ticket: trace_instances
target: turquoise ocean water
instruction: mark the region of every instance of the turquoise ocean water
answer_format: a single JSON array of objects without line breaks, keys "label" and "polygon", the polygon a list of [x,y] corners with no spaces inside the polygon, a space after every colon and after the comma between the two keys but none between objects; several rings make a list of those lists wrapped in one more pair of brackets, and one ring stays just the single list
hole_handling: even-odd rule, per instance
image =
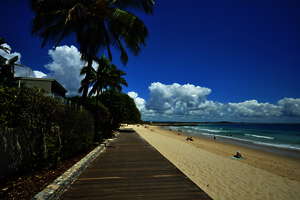
[{"label": "turquoise ocean water", "polygon": [[220,139],[236,141],[237,143],[240,142],[248,143],[256,145],[261,145],[267,147],[271,147],[291,150],[295,150],[300,151],[300,124],[262,124],[234,123],[232,124],[203,124],[196,126],[173,126],[167,127],[170,129],[184,132],[192,136],[198,136],[211,137],[215,136]]}]

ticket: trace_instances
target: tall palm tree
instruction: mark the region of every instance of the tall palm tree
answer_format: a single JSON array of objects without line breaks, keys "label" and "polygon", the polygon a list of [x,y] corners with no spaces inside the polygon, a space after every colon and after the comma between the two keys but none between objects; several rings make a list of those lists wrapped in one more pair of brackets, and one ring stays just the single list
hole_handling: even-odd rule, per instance
[{"label": "tall palm tree", "polygon": [[75,34],[83,60],[87,61],[86,78],[83,84],[83,97],[87,96],[89,84],[88,79],[89,81],[92,71],[93,58],[97,56],[98,51],[102,49],[106,49],[109,59],[112,60],[111,46],[116,47],[121,53],[120,59],[125,65],[129,59],[124,45],[136,55],[140,52],[142,45],[145,45],[145,40],[148,34],[147,28],[139,18],[129,11],[134,9],[141,10],[147,14],[152,14],[155,0],[30,0],[32,8],[36,15],[33,21],[33,27],[32,31],[43,38],[42,47],[48,42],[53,42],[56,46],[66,37],[75,32]]},{"label": "tall palm tree", "polygon": [[[108,59],[104,56],[103,56],[99,59],[95,59],[98,65],[97,71],[93,68],[92,67],[90,78],[89,80],[84,80],[82,81],[82,85],[79,90],[80,93],[84,88],[84,86],[83,82],[85,81],[89,83],[92,87],[91,91],[89,92],[89,96],[96,95],[98,100],[99,95],[105,90],[111,89],[112,90],[121,91],[122,89],[122,85],[127,86],[128,86],[127,82],[126,81],[122,76],[126,75],[126,73],[121,70],[119,70],[113,63],[112,65],[109,59]],[[81,71],[81,75],[87,74],[88,66],[84,66]]]}]

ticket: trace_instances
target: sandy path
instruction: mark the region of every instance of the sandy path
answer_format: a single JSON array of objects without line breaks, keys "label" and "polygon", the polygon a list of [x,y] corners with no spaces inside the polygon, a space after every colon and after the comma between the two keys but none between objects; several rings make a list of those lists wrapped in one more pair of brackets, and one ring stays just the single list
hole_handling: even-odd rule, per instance
[{"label": "sandy path", "polygon": [[[137,132],[175,165],[213,198],[218,199],[239,200],[243,199],[256,200],[262,199],[266,200],[270,199],[282,199],[286,200],[291,199],[300,199],[300,183],[297,176],[300,168],[299,161],[290,161],[278,159],[274,161],[275,157],[261,153],[265,157],[279,166],[272,169],[268,170],[268,164],[263,167],[254,163],[258,160],[251,161],[251,159],[243,161],[231,159],[228,153],[233,151],[227,147],[221,146],[228,150],[222,150],[219,148],[211,148],[208,141],[194,142],[198,144],[192,144],[185,141],[182,136],[168,133],[168,131],[160,130],[154,127],[145,128],[141,126],[132,126]],[[286,171],[279,173],[273,173],[274,169]],[[285,166],[291,168],[291,170],[283,170]],[[290,174],[285,174],[290,171],[294,171]],[[294,174],[297,178],[292,178]],[[213,144],[219,147],[220,145]]]}]

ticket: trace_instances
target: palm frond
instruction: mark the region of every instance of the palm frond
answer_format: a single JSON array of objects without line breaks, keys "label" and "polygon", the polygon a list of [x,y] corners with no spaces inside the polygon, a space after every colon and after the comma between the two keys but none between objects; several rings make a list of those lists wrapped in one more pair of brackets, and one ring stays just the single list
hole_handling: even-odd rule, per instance
[{"label": "palm frond", "polygon": [[[142,44],[143,46],[145,45],[145,41],[148,35],[148,31],[146,27],[142,21],[137,17],[129,12],[115,8],[108,22],[108,26],[112,36],[114,36],[118,45],[119,48],[120,46],[118,40],[124,40],[126,44],[127,49],[128,48],[136,55],[140,52]],[[119,50],[123,51],[122,49]]]},{"label": "palm frond", "polygon": [[[155,0],[30,0],[32,9],[36,14],[33,22],[32,33],[38,35],[43,39],[42,46],[48,43],[52,43],[56,46],[65,38],[72,34],[76,35],[76,40],[79,45],[79,50],[81,54],[81,59],[88,63],[88,68],[83,68],[81,72],[85,77],[82,81],[82,85],[79,90],[83,92],[83,96],[87,95],[89,86],[93,86],[98,87],[95,92],[100,91],[99,87],[108,88],[112,87],[119,88],[123,85],[127,85],[126,80],[121,78],[126,74],[111,66],[111,62],[113,58],[111,47],[116,47],[120,52],[120,59],[125,66],[128,61],[127,48],[136,56],[141,50],[142,46],[145,46],[145,42],[148,35],[148,31],[144,23],[139,18],[129,11],[135,9],[140,10],[148,14],[153,13],[153,9],[155,4]],[[100,58],[98,64],[99,66],[97,71],[92,71],[92,62],[97,60],[98,51],[106,51],[109,59]]]},{"label": "palm frond", "polygon": [[126,65],[128,61],[128,55],[124,47],[123,46],[122,41],[121,43],[120,39],[117,39],[117,42],[118,46],[117,44],[119,51],[120,49],[121,56],[120,54],[120,58],[122,62],[122,64]]}]

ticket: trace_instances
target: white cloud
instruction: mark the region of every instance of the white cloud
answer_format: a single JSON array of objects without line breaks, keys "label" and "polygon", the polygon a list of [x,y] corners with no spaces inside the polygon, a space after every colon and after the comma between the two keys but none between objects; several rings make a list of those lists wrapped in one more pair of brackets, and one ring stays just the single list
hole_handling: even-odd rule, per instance
[{"label": "white cloud", "polygon": [[268,103],[260,103],[256,100],[249,100],[244,102],[238,103],[229,103],[227,106],[230,111],[229,113],[234,116],[243,117],[277,117],[281,115],[281,107],[277,105],[275,105]]},{"label": "white cloud", "polygon": [[34,77],[39,78],[46,78],[47,76],[48,75],[40,71],[35,71],[37,70],[33,71]]},{"label": "white cloud", "polygon": [[168,85],[157,82],[151,84],[149,87],[149,101],[139,97],[137,93],[133,92],[128,93],[135,101],[137,106],[141,112],[144,120],[177,120],[188,121],[192,120],[197,121],[213,121],[220,120],[243,121],[282,121],[287,119],[293,121],[300,121],[300,99],[288,98],[281,99],[277,104],[266,103],[268,102],[261,103],[256,100],[251,100],[235,103],[224,103],[208,100],[208,96],[211,92],[211,89],[190,84],[181,85],[176,83]]},{"label": "white cloud", "polygon": [[279,101],[278,100],[278,105],[281,106],[282,110],[282,113],[287,116],[294,117],[300,117],[300,98],[297,99],[293,98],[285,98]]},{"label": "white cloud", "polygon": [[163,112],[168,112],[176,114],[182,114],[192,109],[196,109],[199,103],[199,102],[203,102],[206,100],[206,96],[211,93],[211,89],[193,85],[189,84],[182,85],[175,83],[171,85],[167,85],[157,82],[151,84],[149,88],[150,92],[150,98],[147,104],[147,108],[157,110]]},{"label": "white cloud", "polygon": [[128,94],[134,101],[136,105],[139,110],[145,110],[145,103],[146,103],[144,99],[137,96],[139,95],[135,92],[128,92]]},{"label": "white cloud", "polygon": [[146,107],[146,101],[142,98],[138,96],[138,93],[134,92],[128,92],[128,94],[134,101],[137,107],[140,111],[142,113],[143,117],[147,119],[153,117],[155,117],[156,113],[154,110],[148,109]]},{"label": "white cloud", "polygon": [[77,48],[74,46],[68,46],[64,45],[66,46],[61,46],[57,47],[53,50],[49,50],[49,52],[48,53],[52,60],[52,62],[44,66],[51,72],[48,75],[48,77],[56,79],[59,82],[68,90],[68,95],[74,95],[78,94],[78,90],[80,86],[80,82],[82,78],[82,76],[80,76],[80,71],[84,64],[84,62],[80,59],[81,55]]}]

